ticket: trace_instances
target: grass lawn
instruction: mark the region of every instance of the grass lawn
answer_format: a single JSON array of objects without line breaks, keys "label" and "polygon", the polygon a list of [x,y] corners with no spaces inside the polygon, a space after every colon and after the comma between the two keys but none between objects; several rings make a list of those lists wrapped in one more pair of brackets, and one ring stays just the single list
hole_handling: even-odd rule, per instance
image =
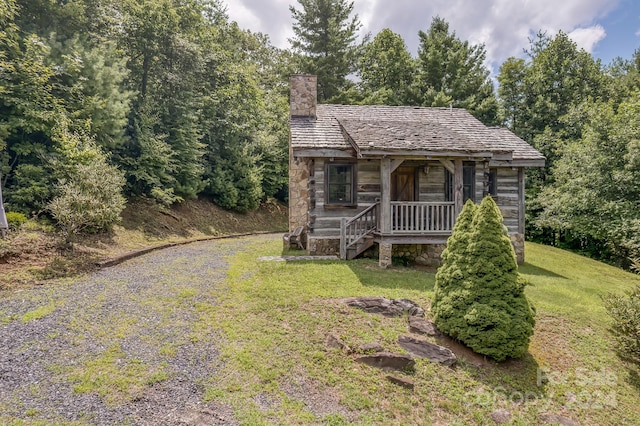
[{"label": "grass lawn", "polygon": [[224,402],[234,408],[237,419],[246,424],[495,424],[489,415],[500,407],[512,413],[510,424],[555,423],[550,414],[570,419],[579,424],[634,424],[640,416],[640,385],[635,368],[617,360],[607,329],[608,320],[599,296],[609,291],[620,292],[640,282],[640,277],[568,252],[535,244],[526,244],[527,263],[520,270],[530,282],[527,292],[537,309],[536,325],[529,352],[524,358],[499,364],[477,357],[465,356],[454,369],[419,360],[414,372],[396,373],[414,382],[413,391],[387,381],[389,373],[354,362],[353,355],[325,347],[326,336],[333,332],[352,348],[376,341],[392,352],[405,352],[397,344],[397,337],[408,333],[405,318],[385,318],[346,307],[339,298],[367,295],[411,299],[427,309],[433,294],[435,273],[411,268],[379,269],[376,261],[256,262],[257,257],[280,254],[281,246],[278,240],[265,245],[262,240],[231,259],[228,288],[216,307],[202,310],[194,330],[215,324],[226,342],[221,345],[224,368],[205,384],[204,400]]}]

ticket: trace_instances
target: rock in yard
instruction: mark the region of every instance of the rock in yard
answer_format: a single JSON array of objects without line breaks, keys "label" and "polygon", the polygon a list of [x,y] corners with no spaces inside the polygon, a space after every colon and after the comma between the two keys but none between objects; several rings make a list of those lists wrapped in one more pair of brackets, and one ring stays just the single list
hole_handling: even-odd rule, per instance
[{"label": "rock in yard", "polygon": [[415,365],[415,360],[410,356],[402,354],[397,354],[384,352],[374,354],[357,356],[356,361],[370,366],[387,370],[387,369],[400,371],[413,369]]},{"label": "rock in yard", "polygon": [[413,390],[415,386],[414,382],[410,379],[402,377],[390,375],[389,375],[385,377],[388,378],[386,379],[395,384],[408,389]]},{"label": "rock in yard", "polygon": [[329,348],[337,349],[349,352],[350,350],[349,346],[343,341],[335,334],[331,333],[327,335],[325,342],[325,346]]},{"label": "rock in yard", "polygon": [[364,353],[371,352],[376,353],[385,351],[384,350],[384,349],[380,343],[376,342],[372,342],[372,343],[365,344],[360,346],[359,350]]},{"label": "rock in yard", "polygon": [[438,336],[441,334],[433,322],[424,319],[419,317],[414,316],[410,316],[408,321],[409,327],[411,332],[415,332],[420,334],[424,334],[430,336]]},{"label": "rock in yard", "polygon": [[490,415],[491,418],[495,423],[500,424],[508,423],[511,419],[512,415],[511,414],[508,410],[504,409],[500,409],[493,411]]},{"label": "rock in yard", "polygon": [[577,423],[570,419],[556,414],[550,413],[545,413],[540,415],[540,420],[545,424],[557,424],[563,426],[577,426]]},{"label": "rock in yard", "polygon": [[424,310],[421,308],[414,302],[407,299],[396,299],[392,300],[381,297],[361,297],[348,299],[344,302],[349,306],[358,308],[370,313],[377,313],[391,317],[401,316],[406,313],[412,316],[424,316]]},{"label": "rock in yard", "polygon": [[411,317],[425,317],[425,312],[419,305],[412,301],[408,299],[393,299],[391,304],[398,306],[402,308],[403,312],[405,312]]},{"label": "rock in yard", "polygon": [[456,355],[447,348],[428,342],[428,341],[416,339],[408,336],[400,336],[398,340],[399,345],[411,353],[421,358],[426,358],[433,362],[437,362],[447,366],[453,366],[457,360]]}]

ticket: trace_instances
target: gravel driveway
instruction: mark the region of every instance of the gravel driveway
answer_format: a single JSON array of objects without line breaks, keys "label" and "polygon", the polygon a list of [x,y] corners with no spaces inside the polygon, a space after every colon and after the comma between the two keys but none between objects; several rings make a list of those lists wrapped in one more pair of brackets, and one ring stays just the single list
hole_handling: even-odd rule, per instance
[{"label": "gravel driveway", "polygon": [[[0,425],[20,419],[47,424],[162,424],[236,424],[231,409],[220,404],[203,402],[204,386],[213,380],[220,364],[215,324],[202,323],[203,313],[215,308],[216,300],[225,289],[227,258],[245,247],[254,237],[196,243],[154,252],[85,277],[50,284],[37,288],[0,295]],[[256,238],[269,239],[281,236],[261,236]]]}]

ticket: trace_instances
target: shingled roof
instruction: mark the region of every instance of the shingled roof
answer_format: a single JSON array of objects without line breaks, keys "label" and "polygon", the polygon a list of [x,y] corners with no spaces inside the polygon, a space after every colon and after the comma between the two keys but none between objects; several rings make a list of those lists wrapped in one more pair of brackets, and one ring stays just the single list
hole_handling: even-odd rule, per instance
[{"label": "shingled roof", "polygon": [[357,106],[318,104],[315,118],[305,117],[292,117],[290,122],[291,130],[291,142],[293,150],[309,150],[326,149],[349,150],[354,148],[362,154],[369,152],[389,152],[410,154],[414,152],[446,153],[475,154],[482,153],[499,154],[510,153],[513,160],[543,162],[543,155],[507,129],[487,127],[465,110],[454,108],[437,108],[394,106]]}]

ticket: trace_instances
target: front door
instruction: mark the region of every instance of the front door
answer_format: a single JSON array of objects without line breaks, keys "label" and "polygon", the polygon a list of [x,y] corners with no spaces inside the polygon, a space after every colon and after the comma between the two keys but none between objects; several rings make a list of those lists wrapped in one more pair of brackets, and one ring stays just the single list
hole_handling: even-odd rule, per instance
[{"label": "front door", "polygon": [[401,201],[412,202],[416,200],[416,167],[399,167],[391,174],[391,201]]},{"label": "front door", "polygon": [[[416,181],[417,171],[415,167],[398,167],[395,172],[391,174],[391,200],[401,202],[412,202],[416,200]],[[400,204],[392,206],[392,230],[397,231],[413,231],[415,224],[415,206],[408,206]]]}]

